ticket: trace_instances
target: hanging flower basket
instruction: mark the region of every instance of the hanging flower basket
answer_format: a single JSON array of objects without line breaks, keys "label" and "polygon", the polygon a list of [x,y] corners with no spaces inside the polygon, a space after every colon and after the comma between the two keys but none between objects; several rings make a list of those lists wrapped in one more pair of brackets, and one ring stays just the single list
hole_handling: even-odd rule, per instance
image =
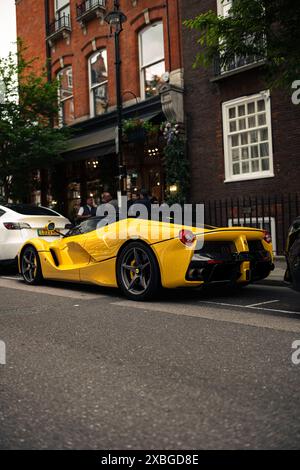
[{"label": "hanging flower basket", "polygon": [[125,139],[129,142],[144,143],[149,135],[158,130],[158,127],[152,124],[151,122],[140,119],[129,119],[123,122],[123,130]]},{"label": "hanging flower basket", "polygon": [[129,131],[125,134],[128,141],[129,142],[137,142],[142,143],[140,142],[145,142],[147,135],[146,130],[143,128],[136,128],[135,130]]}]

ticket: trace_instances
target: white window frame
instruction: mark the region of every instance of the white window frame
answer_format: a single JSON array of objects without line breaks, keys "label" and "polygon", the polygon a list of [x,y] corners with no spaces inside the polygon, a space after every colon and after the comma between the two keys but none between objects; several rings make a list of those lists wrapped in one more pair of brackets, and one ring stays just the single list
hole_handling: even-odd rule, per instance
[{"label": "white window frame", "polygon": [[[165,63],[166,58],[165,55],[164,32],[164,25],[162,20],[160,20],[148,25],[140,31],[138,35],[139,53],[139,63],[140,83],[140,87],[141,99],[144,100],[146,99],[145,82],[145,71],[147,68],[163,62]],[[162,58],[153,62],[148,63],[144,64],[143,62],[143,58],[142,51],[143,53],[142,38],[142,34],[146,31],[152,27],[154,27],[159,24],[163,25],[162,26],[163,34],[163,49],[164,53]]]},{"label": "white window frame", "polygon": [[[225,183],[229,182],[242,181],[274,177],[273,152],[272,126],[271,117],[271,104],[270,91],[266,90],[257,94],[241,97],[222,103],[223,136],[225,172]],[[245,104],[254,100],[265,99],[266,123],[263,127],[268,127],[269,159],[269,170],[265,171],[261,171],[244,174],[233,175],[232,169],[232,165],[229,147],[229,141],[231,133],[229,128],[228,109],[233,106]],[[258,126],[250,130],[256,130],[261,128]],[[247,128],[244,132],[248,132]],[[242,130],[237,132],[243,132]]]},{"label": "white window frame", "polygon": [[[106,56],[107,54],[107,49],[105,48],[101,48],[93,53],[93,54],[89,56],[88,61],[88,68],[89,88],[89,95],[90,113],[90,117],[96,117],[96,112],[95,107],[93,90],[97,88],[106,84],[107,84],[108,87],[108,78],[102,82],[92,86],[91,71],[91,60],[98,54],[103,51],[106,51]],[[107,68],[108,66],[108,59],[107,61]]]},{"label": "white window frame", "polygon": [[61,74],[62,74],[65,70],[67,79],[69,86],[71,83],[72,89],[72,95],[65,98],[61,99],[61,91],[59,86],[58,93],[58,102],[59,106],[58,117],[59,127],[61,127],[65,125],[63,112],[63,107],[62,103],[72,99],[73,101],[73,113],[74,111],[74,103],[73,82],[73,71],[72,66],[66,66],[57,73],[57,79],[60,79]]},{"label": "white window frame", "polygon": [[54,6],[55,14],[57,14],[61,11],[62,11],[68,7],[69,7],[69,15],[70,13],[70,0],[66,0],[63,6],[59,7],[58,6],[58,0],[54,0]]},{"label": "white window frame", "polygon": [[266,223],[270,224],[270,233],[272,238],[272,242],[273,252],[275,256],[277,252],[276,239],[276,224],[275,219],[276,218],[267,216],[263,217],[256,217],[254,216],[251,218],[248,216],[244,218],[243,216],[239,218],[241,219],[235,218],[234,219],[230,218],[228,220],[228,227],[238,226],[243,227],[249,227],[251,222],[257,222],[258,228],[264,229],[263,224]]},{"label": "white window frame", "polygon": [[227,17],[229,15],[224,15],[224,9],[225,7],[230,5],[231,8],[233,1],[231,0],[224,0],[222,3],[222,0],[217,0],[217,12],[219,16],[223,16]]}]

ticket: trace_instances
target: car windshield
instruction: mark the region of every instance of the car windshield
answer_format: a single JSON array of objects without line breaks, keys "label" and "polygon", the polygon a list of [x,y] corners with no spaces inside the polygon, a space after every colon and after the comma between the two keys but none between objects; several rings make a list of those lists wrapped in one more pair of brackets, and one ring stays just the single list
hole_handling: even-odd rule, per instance
[{"label": "car windshield", "polygon": [[50,209],[38,206],[21,204],[8,204],[5,206],[13,211],[23,215],[38,216],[59,216],[59,214],[54,211]]},{"label": "car windshield", "polygon": [[107,217],[94,217],[82,222],[78,225],[74,227],[65,235],[66,237],[71,236],[79,235],[91,232],[97,229],[97,225],[101,222],[101,220],[105,219],[106,221],[105,225],[107,225]]}]

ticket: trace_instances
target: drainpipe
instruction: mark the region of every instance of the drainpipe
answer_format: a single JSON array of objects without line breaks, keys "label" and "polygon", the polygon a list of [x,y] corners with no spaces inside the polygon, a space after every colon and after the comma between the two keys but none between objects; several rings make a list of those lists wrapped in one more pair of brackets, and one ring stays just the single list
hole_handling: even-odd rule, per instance
[{"label": "drainpipe", "polygon": [[169,4],[168,0],[166,0],[166,7],[167,25],[167,32],[168,46],[168,50],[169,68],[170,73],[172,70],[172,61],[171,50],[171,46],[170,27],[170,21],[169,8]]},{"label": "drainpipe", "polygon": [[[47,69],[47,77],[49,83],[51,80],[51,48],[47,40],[46,42],[46,49]],[[47,36],[47,33],[50,21],[49,8],[49,0],[45,0],[44,3],[45,23],[45,30]]]},{"label": "drainpipe", "polygon": [[[49,173],[47,168],[40,168],[41,190],[41,203],[43,206],[47,206],[48,202],[47,198],[49,181]],[[46,61],[47,79],[49,83],[51,80],[51,49],[46,39]],[[45,34],[47,37],[48,28],[50,20],[49,13],[49,0],[44,0],[44,8],[45,30]],[[52,127],[54,122],[51,122]]]}]

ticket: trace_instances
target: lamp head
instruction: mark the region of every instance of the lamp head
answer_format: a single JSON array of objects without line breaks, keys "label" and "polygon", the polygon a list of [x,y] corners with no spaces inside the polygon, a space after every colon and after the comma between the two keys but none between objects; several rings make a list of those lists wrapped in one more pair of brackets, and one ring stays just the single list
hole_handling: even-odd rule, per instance
[{"label": "lamp head", "polygon": [[127,18],[121,11],[115,9],[115,10],[111,12],[106,15],[105,20],[110,26],[111,32],[119,33],[122,29],[122,25],[126,22]]}]

